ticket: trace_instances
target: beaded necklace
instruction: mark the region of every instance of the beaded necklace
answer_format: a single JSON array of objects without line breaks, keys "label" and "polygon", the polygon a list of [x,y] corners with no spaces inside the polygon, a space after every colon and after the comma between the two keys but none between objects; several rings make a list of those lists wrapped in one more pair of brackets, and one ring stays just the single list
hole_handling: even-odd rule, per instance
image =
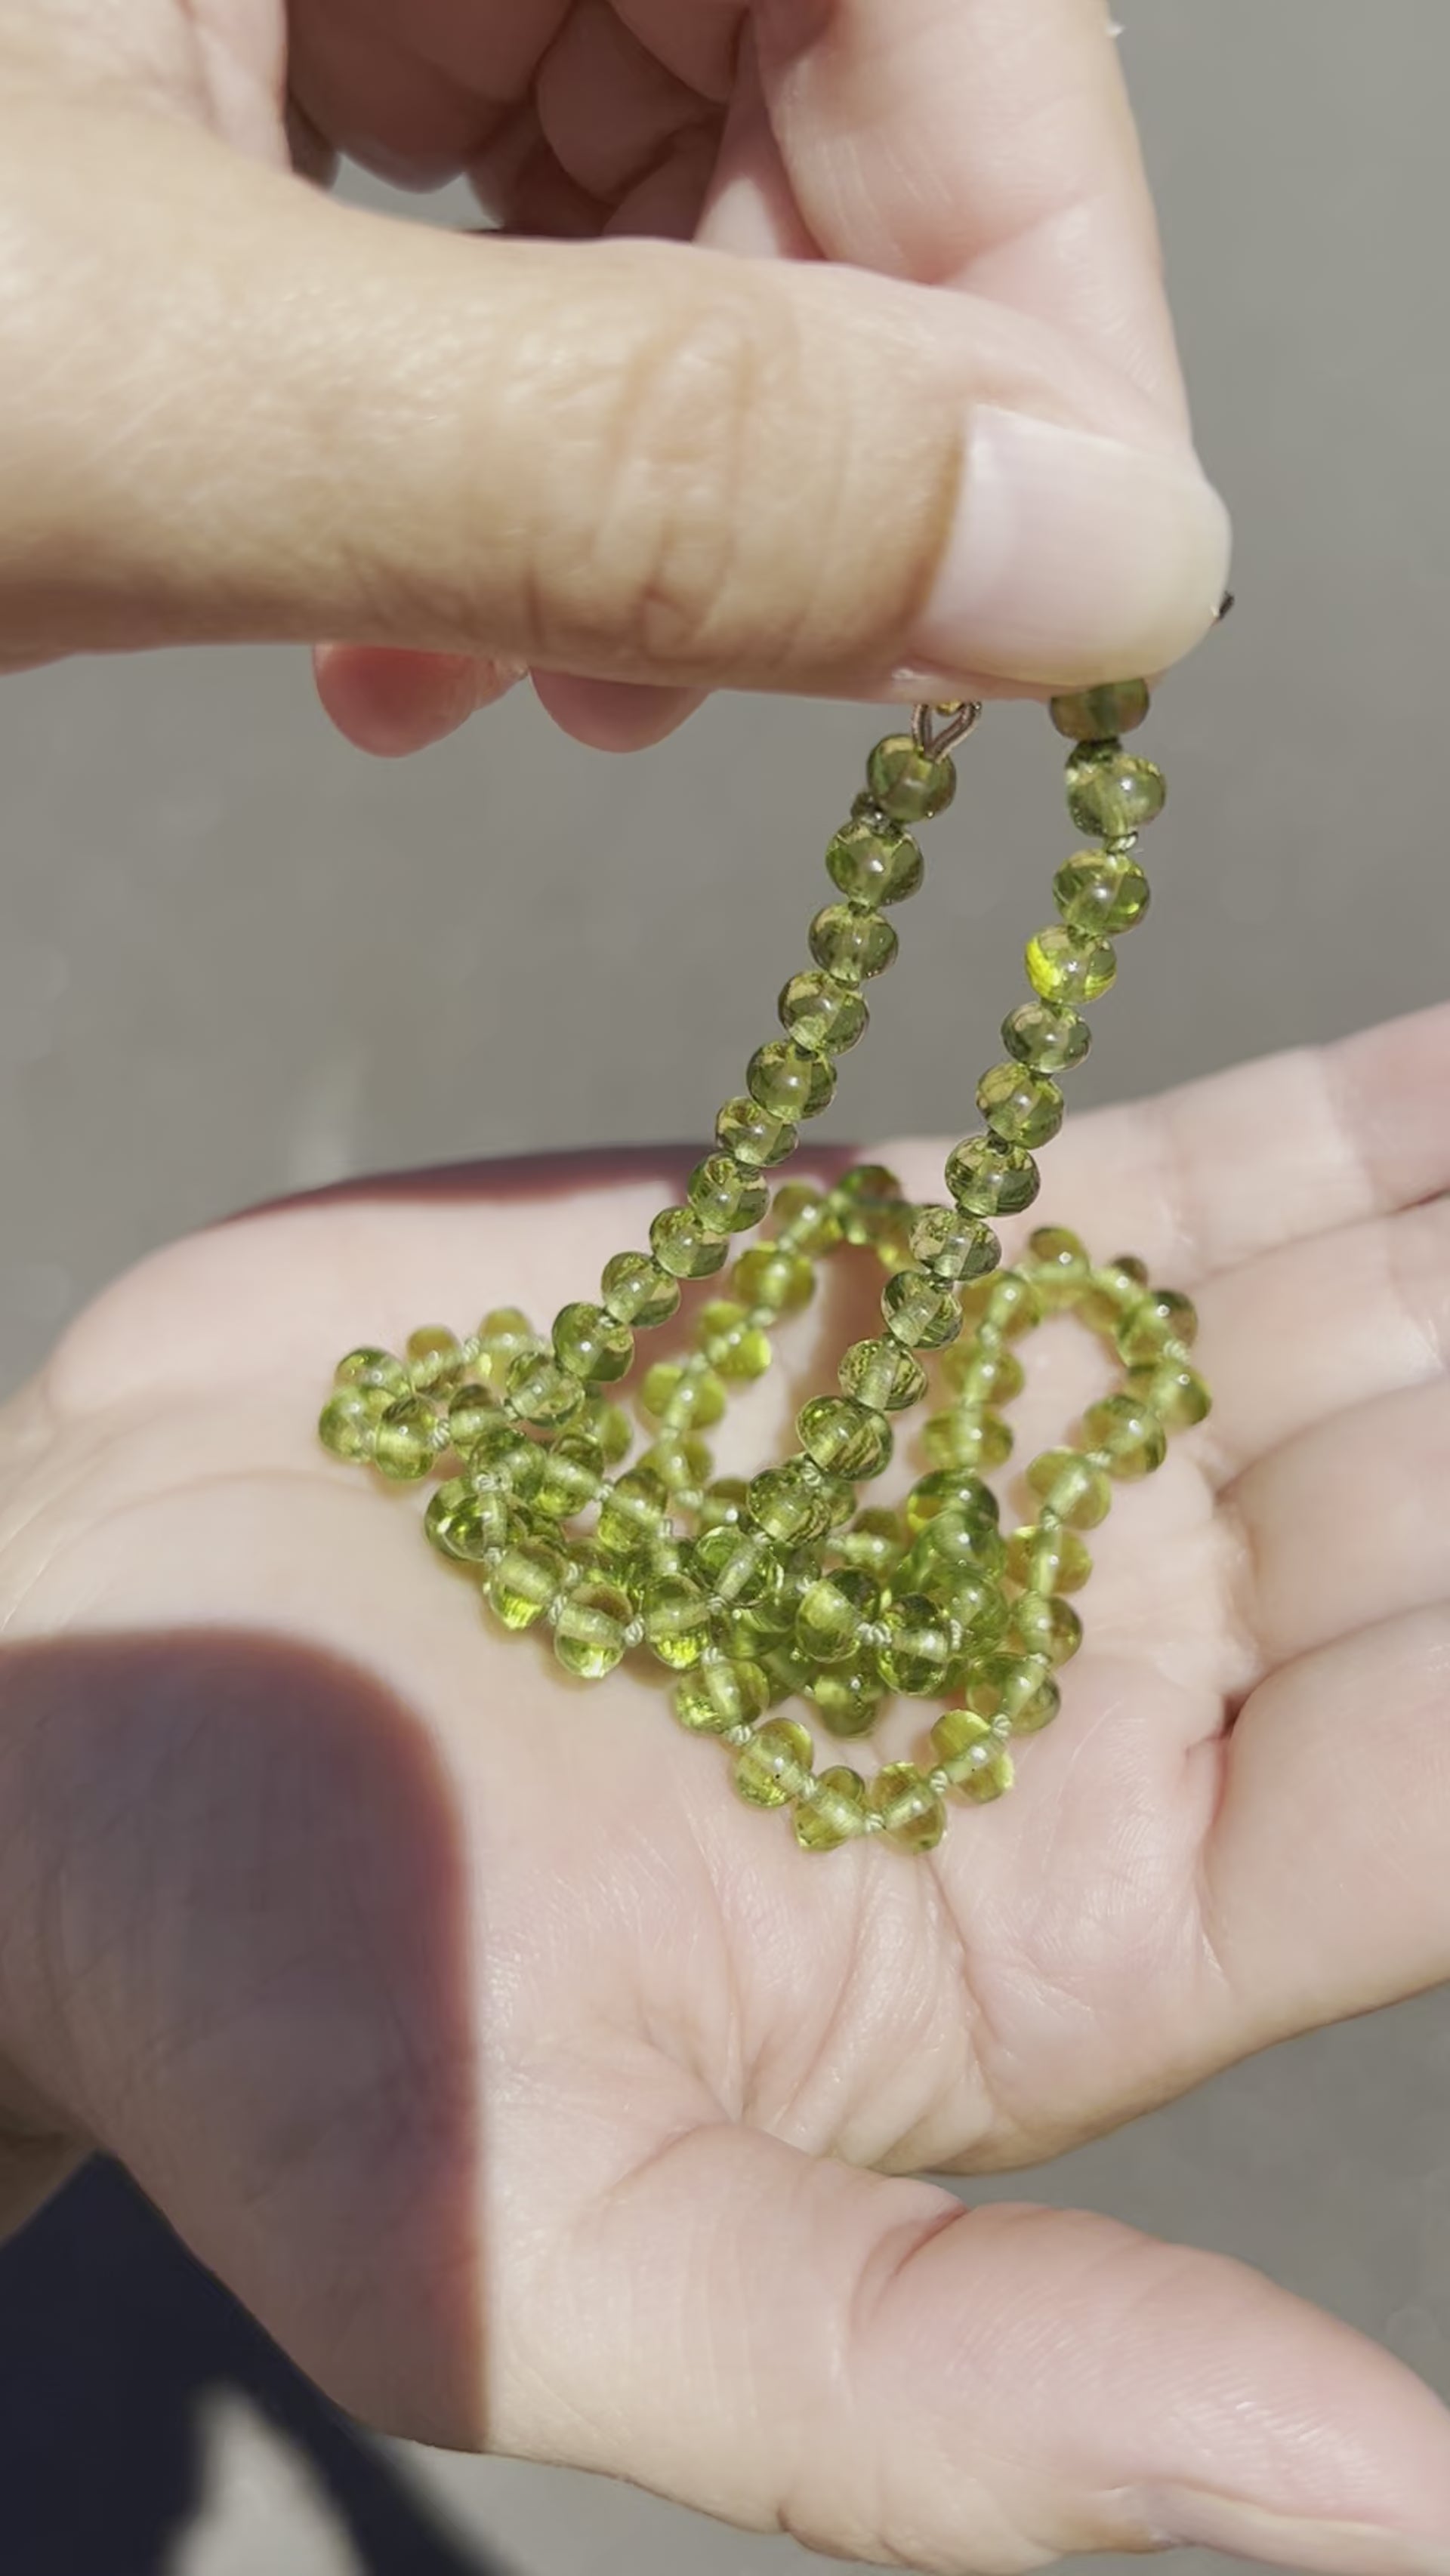
[{"label": "beaded necklace", "polygon": [[[941,1842],[951,1797],[985,1805],[1012,1786],[1011,1745],[1057,1715],[1057,1672],[1082,1643],[1071,1599],[1092,1570],[1082,1533],[1105,1518],[1115,1484],[1156,1470],[1171,1435],[1204,1419],[1210,1398],[1189,1357],[1197,1326],[1193,1306],[1128,1255],[1097,1264],[1069,1230],[1041,1226],[1007,1269],[990,1219],[1026,1211],[1040,1188],[1035,1153],[1062,1125],[1061,1075],[1083,1060],[1091,1039],[1084,1013],[1115,981],[1115,940],[1140,922],[1150,899],[1137,841],[1166,798],[1161,771],[1122,744],[1149,712],[1148,688],[1135,680],[1053,698],[1051,721],[1070,740],[1065,793],[1072,824],[1099,845],[1071,856],[1053,879],[1057,919],[1027,942],[1029,995],[1003,1022],[1004,1057],[977,1084],[983,1126],[947,1157],[943,1203],[913,1203],[884,1167],[857,1165],[831,1188],[767,1181],[836,1091],[835,1063],[866,1031],[865,986],[893,963],[899,940],[885,913],[919,888],[924,864],[912,827],[945,811],[956,790],[951,750],[977,723],[979,703],[924,706],[869,754],[865,786],[825,855],[836,896],[810,923],[811,967],[789,979],[778,1000],[783,1034],[758,1048],[680,1202],[653,1219],[649,1251],[623,1250],[605,1264],[597,1301],[564,1304],[546,1336],[514,1307],[495,1307],[466,1339],[435,1325],[413,1332],[401,1357],[368,1345],[342,1359],[318,1427],[328,1450],[397,1482],[438,1478],[422,1524],[438,1555],[480,1587],[487,1617],[502,1632],[544,1631],[567,1674],[596,1681],[634,1654],[676,1675],[670,1701],[680,1726],[729,1747],[734,1788],[750,1806],[788,1810],[801,1848],[828,1851],[868,1834],[915,1855]],[[820,1261],[846,1247],[866,1250],[885,1271],[879,1331],[841,1356],[837,1392],[813,1396],[796,1416],[797,1452],[748,1479],[716,1475],[706,1436],[734,1390],[766,1372],[776,1327],[811,1301]],[[1025,1469],[1032,1519],[1006,1534],[987,1474],[1007,1461],[1014,1437],[1001,1409],[1024,1384],[1015,1344],[1048,1316],[1070,1310],[1109,1345],[1123,1373],[1119,1389],[1087,1407],[1075,1445],[1050,1448]],[[945,1703],[929,1728],[929,1759],[819,1767],[811,1731],[781,1708],[804,1701],[828,1738],[861,1739],[897,1696]],[[641,1370],[629,1415],[619,1400],[642,1334],[675,1318],[685,1287],[726,1271],[729,1292],[698,1307],[690,1352]],[[901,1421],[935,1389],[919,1444],[927,1465],[898,1506],[863,1505],[857,1489],[887,1468]]]}]

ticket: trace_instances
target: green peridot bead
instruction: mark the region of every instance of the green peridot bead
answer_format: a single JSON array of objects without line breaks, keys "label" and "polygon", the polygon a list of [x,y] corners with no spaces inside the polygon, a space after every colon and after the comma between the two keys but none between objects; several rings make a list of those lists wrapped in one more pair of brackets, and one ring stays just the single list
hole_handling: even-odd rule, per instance
[{"label": "green peridot bead", "polygon": [[597,1442],[604,1470],[612,1470],[628,1456],[634,1441],[634,1430],[629,1416],[621,1406],[587,1391],[585,1403],[575,1423],[575,1430]]},{"label": "green peridot bead", "polygon": [[1034,1202],[1040,1186],[1040,1175],[1031,1154],[1019,1147],[1003,1144],[995,1135],[971,1137],[955,1146],[944,1169],[947,1188],[954,1201],[965,1213],[985,1217],[1019,1213]]},{"label": "green peridot bead", "polygon": [[768,1334],[762,1326],[750,1323],[746,1307],[730,1300],[713,1300],[702,1310],[699,1320],[699,1343],[702,1354],[722,1380],[751,1380],[764,1374],[771,1364],[772,1352]]},{"label": "green peridot bead", "polygon": [[1135,1367],[1158,1361],[1171,1343],[1186,1349],[1197,1339],[1198,1316],[1189,1298],[1171,1289],[1152,1289],[1131,1308],[1119,1324],[1115,1336],[1116,1349],[1125,1363]]},{"label": "green peridot bead", "polygon": [[797,1803],[793,1820],[797,1843],[806,1851],[830,1851],[866,1832],[866,1785],[860,1774],[845,1766],[830,1766],[810,1782]]},{"label": "green peridot bead", "polygon": [[1054,898],[1064,924],[1081,936],[1103,938],[1121,935],[1138,924],[1148,909],[1150,895],[1147,880],[1135,859],[1129,853],[1082,852],[1063,865],[1054,878]]},{"label": "green peridot bead", "polygon": [[965,1690],[967,1710],[984,1718],[1004,1720],[1013,1735],[1037,1733],[1059,1713],[1060,1693],[1042,1659],[1002,1654],[987,1657],[974,1671]]},{"label": "green peridot bead", "polygon": [[1206,1418],[1212,1406],[1209,1391],[1202,1378],[1184,1362],[1167,1358],[1153,1364],[1132,1367],[1128,1374],[1128,1392],[1139,1402],[1147,1405],[1169,1432],[1192,1428]]},{"label": "green peridot bead", "polygon": [[730,1251],[729,1237],[706,1226],[692,1207],[672,1205],[655,1217],[650,1228],[651,1247],[660,1265],[676,1279],[693,1279],[712,1275],[722,1267]]},{"label": "green peridot bead", "polygon": [[856,817],[837,833],[826,850],[826,868],[837,888],[849,901],[868,907],[888,906],[909,898],[919,889],[923,875],[922,853],[911,835],[890,821],[868,813]]},{"label": "green peridot bead", "polygon": [[593,1384],[610,1383],[626,1375],[634,1354],[634,1338],[629,1328],[616,1320],[604,1307],[578,1300],[562,1307],[551,1328],[554,1354],[560,1366],[573,1378]]},{"label": "green peridot bead", "polygon": [[1066,1523],[1032,1524],[1014,1531],[1007,1544],[1007,1571],[1012,1580],[1027,1590],[1046,1595],[1071,1593],[1082,1588],[1092,1571],[1092,1558],[1082,1539]]},{"label": "green peridot bead", "polygon": [[1082,1643],[1082,1622],[1069,1602],[1057,1596],[1030,1591],[1022,1594],[1012,1607],[1011,1634],[1024,1655],[1039,1658],[1052,1667],[1058,1667],[1075,1655]]},{"label": "green peridot bead", "polygon": [[975,1340],[958,1346],[943,1355],[942,1372],[944,1380],[964,1406],[974,1408],[1010,1401],[1022,1392],[1025,1380],[1022,1365],[1017,1356],[994,1336],[989,1346]]},{"label": "green peridot bead", "polygon": [[897,1272],[886,1281],[880,1303],[888,1334],[908,1348],[938,1349],[961,1332],[960,1308],[954,1291],[913,1268]]},{"label": "green peridot bead", "polygon": [[927,1474],[918,1479],[905,1501],[905,1525],[915,1536],[945,1511],[960,1515],[965,1525],[983,1532],[995,1533],[999,1525],[999,1504],[993,1492],[974,1472],[960,1468],[945,1468]]},{"label": "green peridot bead", "polygon": [[860,1512],[838,1539],[839,1550],[847,1566],[870,1576],[879,1584],[887,1581],[905,1553],[905,1540],[898,1514],[889,1508],[869,1507]]},{"label": "green peridot bead", "polygon": [[806,1182],[787,1182],[777,1188],[771,1214],[782,1244],[792,1253],[816,1260],[842,1241],[841,1225],[826,1193]]},{"label": "green peridot bead", "polygon": [[1110,988],[1116,977],[1116,958],[1110,943],[1054,923],[1037,932],[1029,942],[1025,954],[1026,972],[1035,990],[1046,1000],[1074,1005],[1093,1002]]},{"label": "green peridot bead", "polygon": [[511,1363],[504,1381],[504,1401],[518,1419],[546,1428],[561,1428],[577,1415],[585,1399],[582,1382],[559,1364],[551,1353],[524,1350]]},{"label": "green peridot bead", "polygon": [[703,1226],[711,1232],[726,1234],[750,1229],[763,1218],[769,1203],[769,1188],[754,1167],[739,1165],[732,1156],[717,1154],[706,1158],[692,1171],[687,1187],[688,1202]]},{"label": "green peridot bead", "polygon": [[479,1356],[473,1364],[479,1381],[499,1393],[504,1388],[509,1370],[515,1359],[525,1352],[538,1352],[545,1347],[522,1311],[514,1306],[491,1309],[484,1317],[478,1329]]},{"label": "green peridot bead", "polygon": [[1051,1079],[1014,1061],[1006,1061],[985,1072],[977,1087],[976,1102],[992,1133],[1006,1145],[1029,1149],[1042,1146],[1059,1131],[1064,1112],[1063,1094]]},{"label": "green peridot bead", "polygon": [[1076,1067],[1088,1053],[1091,1040],[1090,1025],[1067,1005],[1038,998],[1015,1007],[1002,1024],[1001,1037],[1009,1055],[1040,1073],[1053,1074]]},{"label": "green peridot bead", "polygon": [[782,1566],[776,1550],[760,1531],[737,1523],[705,1531],[693,1541],[687,1558],[691,1572],[717,1606],[750,1607],[773,1599],[781,1590]]},{"label": "green peridot bead", "polygon": [[692,1733],[721,1734],[738,1725],[753,1722],[770,1704],[770,1683],[764,1669],[753,1661],[708,1655],[672,1693],[672,1708],[679,1723]]},{"label": "green peridot bead", "polygon": [[798,1312],[810,1302],[815,1290],[815,1272],[811,1262],[803,1253],[791,1252],[773,1242],[761,1241],[738,1256],[731,1271],[731,1285],[748,1309],[764,1309],[778,1316]]},{"label": "green peridot bead", "polygon": [[851,1739],[871,1731],[885,1695],[873,1656],[861,1655],[814,1672],[806,1692],[828,1732],[839,1739]]},{"label": "green peridot bead", "polygon": [[1084,1415],[1084,1429],[1093,1448],[1106,1454],[1109,1474],[1121,1480],[1135,1480],[1149,1474],[1162,1464],[1166,1454],[1166,1436],[1158,1416],[1131,1393],[1110,1396],[1091,1406]]},{"label": "green peridot bead", "polygon": [[430,1500],[424,1523],[426,1536],[440,1553],[455,1561],[473,1564],[482,1563],[493,1549],[505,1545],[509,1536],[510,1510],[505,1496],[498,1491],[478,1492],[462,1479],[452,1479],[439,1486]]},{"label": "green peridot bead", "polygon": [[634,1612],[628,1596],[621,1588],[600,1578],[585,1578],[564,1596],[553,1623],[553,1650],[559,1663],[578,1678],[593,1679],[604,1677],[617,1666],[625,1653]]},{"label": "green peridot bead", "polygon": [[1012,1762],[988,1721],[964,1708],[945,1710],[930,1729],[930,1741],[938,1768],[945,1773],[951,1786],[975,1801],[985,1804],[1005,1793],[1012,1785],[1014,1774]]},{"label": "green peridot bead", "polygon": [[926,1390],[927,1376],[920,1363],[893,1338],[885,1336],[851,1344],[838,1366],[838,1382],[843,1392],[876,1412],[901,1411],[919,1402]]},{"label": "green peridot bead", "polygon": [[726,1403],[726,1389],[714,1371],[674,1362],[660,1362],[649,1368],[639,1390],[639,1409],[653,1421],[677,1429],[708,1429],[723,1416]]},{"label": "green peridot bead", "polygon": [[1079,746],[1069,756],[1066,773],[1068,811],[1076,828],[1112,840],[1123,838],[1151,822],[1161,812],[1167,793],[1162,773],[1150,762],[1123,750],[1120,743],[1107,741]]},{"label": "green peridot bead", "polygon": [[1076,744],[1108,742],[1139,727],[1149,713],[1150,697],[1146,682],[1137,678],[1060,694],[1049,701],[1049,713],[1054,726]]},{"label": "green peridot bead", "polygon": [[878,1599],[878,1588],[869,1574],[841,1567],[806,1585],[796,1611],[792,1640],[799,1655],[813,1664],[829,1665],[855,1654],[863,1627],[874,1617]]},{"label": "green peridot bead", "polygon": [[880,975],[892,965],[900,949],[896,928],[874,911],[857,910],[845,903],[823,908],[812,921],[809,934],[810,951],[818,964],[839,983],[852,987]]},{"label": "green peridot bead", "polygon": [[780,1807],[801,1796],[811,1780],[814,1752],[808,1731],[799,1723],[783,1719],[768,1719],[739,1754],[732,1773],[737,1792],[747,1803],[766,1808]]},{"label": "green peridot bead", "polygon": [[900,1762],[885,1766],[869,1784],[868,1806],[880,1819],[888,1840],[901,1850],[919,1854],[935,1848],[945,1831],[946,1813],[940,1797],[914,1763]]},{"label": "green peridot bead", "polygon": [[770,1168],[786,1159],[794,1150],[799,1137],[796,1126],[788,1120],[772,1116],[755,1100],[743,1095],[727,1102],[717,1117],[715,1133],[721,1148],[739,1162],[755,1168]]},{"label": "green peridot bead", "polygon": [[922,1448],[935,1469],[991,1470],[1005,1462],[1014,1445],[1014,1435],[1008,1422],[989,1409],[962,1405],[928,1417],[922,1429]]},{"label": "green peridot bead", "polygon": [[807,970],[790,979],[779,994],[778,1015],[790,1038],[809,1051],[834,1055],[848,1051],[862,1037],[868,1022],[867,1006],[857,991],[822,971]]},{"label": "green peridot bead", "polygon": [[665,1427],[640,1456],[638,1464],[658,1474],[673,1498],[697,1493],[709,1477],[713,1464],[712,1452],[703,1438],[695,1431]]},{"label": "green peridot bead", "polygon": [[687,1670],[699,1662],[710,1642],[714,1613],[709,1597],[693,1583],[683,1577],[666,1577],[646,1583],[640,1594],[639,1605],[647,1644],[657,1660],[674,1670]]},{"label": "green peridot bead", "polygon": [[1076,1234],[1064,1227],[1039,1227],[1030,1234],[1023,1266],[1032,1278],[1045,1312],[1058,1312],[1072,1305],[1085,1293],[1091,1278],[1091,1263],[1088,1251]]},{"label": "green peridot bead", "polygon": [[410,1395],[391,1403],[378,1419],[372,1454],[375,1465],[393,1481],[413,1481],[427,1474],[447,1440],[446,1428],[436,1407],[422,1396]]},{"label": "green peridot bead", "polygon": [[902,1594],[918,1590],[939,1603],[967,1575],[997,1581],[1005,1559],[1005,1547],[997,1528],[983,1524],[972,1512],[949,1506],[934,1516],[916,1535],[907,1556],[897,1570],[893,1588]]},{"label": "green peridot bead", "polygon": [[884,1614],[887,1642],[878,1649],[877,1661],[881,1676],[889,1688],[908,1696],[934,1696],[942,1690],[954,1653],[950,1629],[936,1605],[926,1595],[908,1594],[894,1601]]},{"label": "green peridot bead", "polygon": [[448,1404],[449,1434],[453,1447],[466,1453],[499,1415],[498,1403],[483,1384],[470,1380],[457,1387],[450,1396]]},{"label": "green peridot bead", "polygon": [[504,1627],[517,1632],[530,1628],[551,1611],[565,1584],[568,1563],[560,1550],[542,1541],[523,1538],[507,1548],[487,1579],[486,1598]]},{"label": "green peridot bead", "polygon": [[390,1400],[381,1389],[345,1387],[332,1397],[322,1411],[317,1429],[322,1443],[335,1457],[351,1462],[362,1462],[372,1458],[378,1420]]},{"label": "green peridot bead", "polygon": [[966,1669],[1000,1644],[1008,1626],[1009,1604],[998,1580],[971,1568],[960,1569],[946,1581],[937,1568],[933,1597],[956,1631],[959,1653],[953,1664],[952,1683],[965,1678]]},{"label": "green peridot bead", "polygon": [[893,1433],[883,1413],[849,1398],[818,1397],[808,1402],[797,1415],[796,1426],[802,1449],[819,1467],[857,1480],[872,1477],[884,1469],[893,1454]]},{"label": "green peridot bead", "polygon": [[900,1180],[885,1166],[864,1163],[848,1170],[830,1190],[830,1204],[840,1225],[842,1240],[856,1247],[878,1244],[900,1223],[906,1211]]},{"label": "green peridot bead", "polygon": [[541,1454],[541,1470],[537,1489],[532,1499],[532,1511],[549,1520],[562,1522],[576,1517],[598,1498],[604,1467],[603,1451],[598,1439],[581,1430],[562,1433]]},{"label": "green peridot bead", "polygon": [[337,1387],[380,1391],[391,1401],[403,1399],[413,1391],[408,1369],[395,1356],[379,1348],[363,1346],[348,1353],[339,1363],[335,1372],[334,1382]]},{"label": "green peridot bead", "polygon": [[703,1533],[726,1527],[738,1528],[745,1519],[748,1488],[744,1477],[717,1477],[703,1490],[698,1517],[699,1530]]},{"label": "green peridot bead", "polygon": [[993,1271],[1000,1259],[1000,1242],[984,1221],[965,1214],[956,1207],[930,1205],[919,1208],[912,1217],[908,1238],[913,1260],[934,1280],[945,1283],[964,1282]]},{"label": "green peridot bead", "polygon": [[752,1097],[774,1117],[794,1121],[816,1116],[828,1106],[836,1089],[836,1076],[828,1060],[786,1040],[772,1040],[756,1050],[747,1067],[747,1087]]},{"label": "green peridot bead", "polygon": [[867,792],[873,803],[899,823],[910,823],[936,816],[950,806],[956,790],[956,769],[950,757],[923,752],[909,732],[888,736],[874,745],[867,762]]},{"label": "green peridot bead", "polygon": [[679,1282],[652,1256],[628,1250],[612,1257],[606,1264],[601,1279],[601,1299],[608,1313],[621,1325],[645,1329],[661,1324],[675,1314],[680,1302]]},{"label": "green peridot bead", "polygon": [[793,1547],[823,1536],[850,1516],[854,1503],[853,1489],[845,1479],[826,1473],[807,1458],[795,1458],[754,1477],[749,1488],[749,1507],[755,1524],[769,1537]]},{"label": "green peridot bead", "polygon": [[1113,1500],[1107,1475],[1074,1450],[1059,1448],[1040,1453],[1026,1468],[1026,1482],[1039,1499],[1043,1511],[1076,1529],[1093,1528],[1105,1518]]},{"label": "green peridot bead", "polygon": [[406,1356],[409,1379],[415,1391],[422,1392],[456,1383],[463,1373],[465,1362],[462,1344],[450,1328],[439,1324],[416,1328],[407,1339]]},{"label": "green peridot bead", "polygon": [[625,1472],[601,1497],[596,1534],[597,1545],[612,1558],[627,1559],[640,1554],[664,1535],[670,1525],[669,1494],[661,1479],[650,1470],[636,1469]]}]

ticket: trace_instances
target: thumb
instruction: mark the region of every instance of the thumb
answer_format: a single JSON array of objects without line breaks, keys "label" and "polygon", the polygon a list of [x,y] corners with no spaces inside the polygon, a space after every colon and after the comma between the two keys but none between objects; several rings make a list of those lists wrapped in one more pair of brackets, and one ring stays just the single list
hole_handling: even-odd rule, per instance
[{"label": "thumb", "polygon": [[[1073,2551],[1139,2551],[1187,2540],[1291,2567],[1384,2576],[1445,2576],[1450,2567],[1450,2414],[1399,2361],[1236,2261],[1162,2244],[1101,2216],[1006,2203],[966,2209],[947,2190],[810,2158],[763,2131],[696,2128],[608,2195],[589,2227],[571,2230],[565,2320],[532,2319],[550,2366],[524,2369],[529,2409],[557,2405],[559,2418],[497,2428],[504,2445],[616,2471],[750,2527],[782,2528],[826,2553],[929,2570],[1011,2576]],[[596,2429],[599,2457],[580,2451],[580,2425]],[[631,2321],[627,2366],[617,2343],[621,2317]]]},{"label": "thumb", "polygon": [[14,388],[0,433],[0,658],[207,638],[335,639],[469,654],[596,679],[900,697],[899,675],[1067,684],[1169,665],[1210,625],[1226,572],[1226,515],[1193,459],[1130,386],[1043,324],[987,304],[824,264],[746,260],[693,246],[637,241],[557,244],[450,235],[343,208],[178,121],[92,104],[10,113],[0,204],[10,255],[0,268],[0,363]]}]

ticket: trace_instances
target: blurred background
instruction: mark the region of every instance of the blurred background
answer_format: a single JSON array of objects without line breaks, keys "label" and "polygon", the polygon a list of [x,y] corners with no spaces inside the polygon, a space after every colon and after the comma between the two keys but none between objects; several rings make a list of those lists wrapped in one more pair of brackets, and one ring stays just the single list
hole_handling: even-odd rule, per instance
[{"label": "blurred background", "polygon": [[[254,1199],[376,1167],[707,1130],[818,901],[820,851],[877,725],[871,711],[729,698],[660,750],[618,761],[566,743],[524,693],[416,762],[372,764],[333,736],[314,707],[304,655],[258,650],[73,663],[0,688],[7,859],[0,969],[0,1373],[12,1386],[98,1285],[159,1241]],[[1369,1023],[1443,996],[1450,970],[1442,734],[1450,605],[1443,149],[1450,13],[1412,0],[1118,0],[1205,458],[1236,514],[1235,615],[1158,697],[1151,747],[1171,778],[1171,812],[1155,836],[1155,901],[1075,1099],[1118,1097]],[[754,2576],[807,2564],[793,2543],[744,2536],[599,2479],[366,2442],[295,2376],[114,2172],[93,2168],[0,2258],[0,2471],[10,2576],[466,2576],[675,2570]],[[1450,2013],[1436,1996],[1272,2053],[1147,2122],[1031,2176],[1033,2197],[1080,2202],[1251,2260],[1394,2346],[1450,2398]],[[930,884],[825,1131],[858,1138],[957,1125],[1064,844],[1056,758],[1040,711],[995,710],[963,759],[964,794],[933,840]],[[469,221],[454,192],[398,208],[414,220]],[[344,193],[380,205],[388,193],[348,173]]]}]

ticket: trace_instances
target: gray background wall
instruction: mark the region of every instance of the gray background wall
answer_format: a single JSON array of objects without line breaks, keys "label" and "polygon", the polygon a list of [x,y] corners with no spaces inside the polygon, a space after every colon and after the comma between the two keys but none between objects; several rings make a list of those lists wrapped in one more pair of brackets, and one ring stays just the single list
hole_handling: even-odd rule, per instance
[{"label": "gray background wall", "polygon": [[[8,681],[0,695],[7,879],[0,956],[0,1378],[13,1383],[92,1288],[154,1243],[252,1198],[364,1168],[574,1142],[699,1134],[736,1073],[817,899],[820,847],[874,727],[869,710],[722,699],[668,747],[619,761],[567,745],[523,693],[451,744],[406,765],[370,764],[332,736],[312,706],[304,657],[278,650],[82,663]],[[1443,741],[1450,593],[1445,421],[1450,388],[1443,178],[1450,11],[1409,0],[1119,0],[1205,456],[1237,515],[1236,616],[1159,697],[1153,742],[1172,778],[1173,813],[1156,845],[1158,900],[1076,1097],[1121,1095],[1416,1006],[1443,993],[1450,968]],[[1391,2341],[1450,2395],[1450,2014],[1437,1997],[1280,2052],[1031,2184],[1246,2256]],[[840,1136],[954,1125],[968,1089],[956,1037],[993,1031],[1062,839],[1058,788],[1040,713],[997,711],[969,753],[967,794],[878,1011],[872,1049],[849,1065],[832,1123]],[[677,2564],[738,2576],[800,2558],[588,2479],[406,2454],[404,2466],[530,2572]],[[355,2561],[285,2469],[231,2435],[217,2450],[215,2511],[185,2546],[189,2576],[254,2567],[317,2576]]]}]

